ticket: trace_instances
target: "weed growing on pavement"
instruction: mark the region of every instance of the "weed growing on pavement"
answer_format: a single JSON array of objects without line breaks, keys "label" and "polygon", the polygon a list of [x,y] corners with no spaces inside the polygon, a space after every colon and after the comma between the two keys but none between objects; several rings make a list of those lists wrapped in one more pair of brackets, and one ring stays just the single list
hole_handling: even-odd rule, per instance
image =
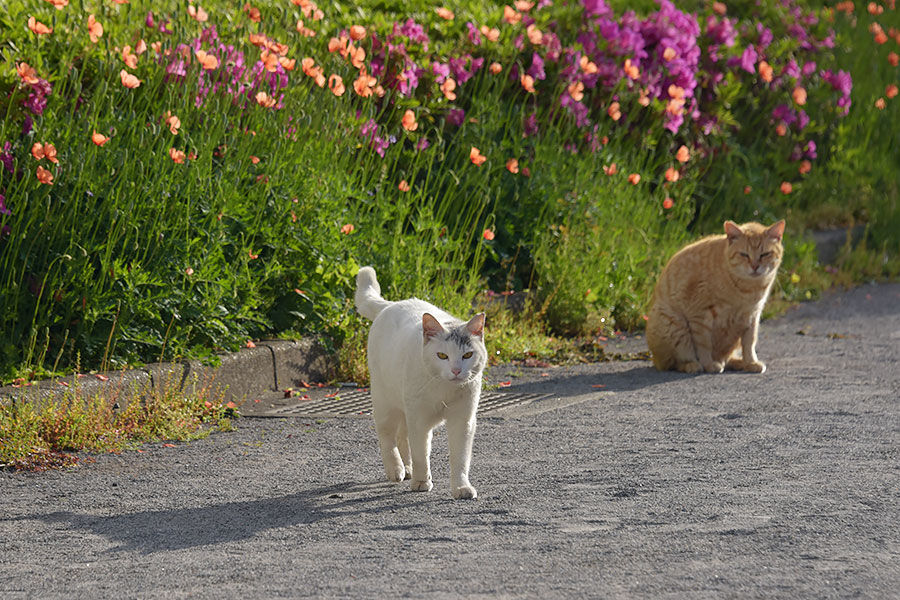
[{"label": "weed growing on pavement", "polygon": [[200,395],[186,396],[173,391],[154,392],[141,399],[136,399],[119,408],[119,395],[101,393],[85,397],[74,390],[58,400],[38,404],[30,401],[5,401],[0,406],[0,467],[24,470],[73,465],[79,459],[70,452],[117,452],[137,448],[140,444],[155,441],[187,441],[204,438],[214,431],[225,432],[233,430],[234,405]]}]

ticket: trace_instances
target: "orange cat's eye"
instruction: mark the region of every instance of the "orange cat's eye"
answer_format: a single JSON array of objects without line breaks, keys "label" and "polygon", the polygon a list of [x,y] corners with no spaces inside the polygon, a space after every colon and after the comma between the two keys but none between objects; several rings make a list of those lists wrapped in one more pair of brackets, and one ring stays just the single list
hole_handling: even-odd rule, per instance
[{"label": "orange cat's eye", "polygon": [[771,252],[764,252],[759,256],[762,258],[767,256],[771,254]]},{"label": "orange cat's eye", "polygon": [[442,352],[438,352],[437,354],[438,358],[442,360],[447,360],[449,356]]},{"label": "orange cat's eye", "polygon": [[468,359],[472,357],[473,353],[474,352],[470,351],[462,355],[463,360],[464,359]]},{"label": "orange cat's eye", "polygon": [[740,255],[746,258],[749,258],[749,254],[744,252],[741,252]]}]

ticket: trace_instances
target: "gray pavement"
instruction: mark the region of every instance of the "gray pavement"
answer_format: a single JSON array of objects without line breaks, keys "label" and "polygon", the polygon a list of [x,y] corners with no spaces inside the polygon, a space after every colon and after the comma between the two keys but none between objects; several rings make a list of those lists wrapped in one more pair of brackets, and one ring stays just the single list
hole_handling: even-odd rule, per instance
[{"label": "gray pavement", "polygon": [[471,477],[480,494],[476,502],[449,499],[446,437],[438,431],[433,454],[435,490],[424,494],[384,482],[374,430],[369,419],[241,419],[236,432],[170,448],[155,443],[138,452],[102,456],[75,470],[35,475],[0,473],[0,598],[119,598],[442,597],[564,598],[582,597],[769,598],[897,598],[900,580],[900,284],[867,286],[808,304],[762,326],[758,352],[770,369],[764,374],[687,375],[655,372],[646,361],[620,362],[551,369],[494,368],[488,376],[494,381],[512,381],[511,391],[548,393],[551,397],[479,418]]}]

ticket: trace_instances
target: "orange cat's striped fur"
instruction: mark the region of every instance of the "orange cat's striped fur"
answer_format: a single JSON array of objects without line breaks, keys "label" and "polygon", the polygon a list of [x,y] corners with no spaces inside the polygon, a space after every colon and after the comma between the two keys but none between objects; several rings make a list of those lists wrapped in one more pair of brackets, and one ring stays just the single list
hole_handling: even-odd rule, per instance
[{"label": "orange cat's striped fur", "polygon": [[664,269],[656,286],[648,319],[646,335],[654,364],[658,370],[676,370],[688,373],[707,372],[720,373],[726,368],[761,373],[767,368],[758,358],[755,350],[760,315],[773,283],[782,258],[783,248],[781,242],[785,224],[783,220],[767,227],[758,223],[749,223],[739,226],[730,220],[724,223],[725,234],[706,237],[683,248],[672,257]]}]

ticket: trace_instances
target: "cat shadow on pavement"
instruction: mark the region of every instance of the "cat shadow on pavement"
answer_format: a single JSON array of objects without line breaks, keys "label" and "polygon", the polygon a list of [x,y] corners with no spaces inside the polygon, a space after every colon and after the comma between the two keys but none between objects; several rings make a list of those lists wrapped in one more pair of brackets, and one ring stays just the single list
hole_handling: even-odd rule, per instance
[{"label": "cat shadow on pavement", "polygon": [[266,530],[303,525],[349,515],[365,515],[412,506],[411,502],[399,502],[397,496],[408,491],[408,486],[391,484],[386,482],[358,483],[348,482],[277,497],[193,507],[145,511],[105,516],[73,513],[68,511],[19,517],[11,520],[40,520],[55,526],[63,525],[74,531],[104,537],[116,545],[105,552],[136,552],[145,554],[233,542],[250,538]]},{"label": "cat shadow on pavement", "polygon": [[[529,370],[521,379],[514,377],[509,378],[510,385],[502,387],[497,391],[505,393],[532,394],[546,394],[563,398],[603,392],[627,392],[696,378],[744,376],[749,374],[739,371],[726,371],[720,374],[686,374],[674,371],[658,371],[646,361],[629,363],[600,363],[575,367],[575,372],[557,376],[551,371],[549,376],[545,378],[533,376],[539,371],[546,371],[546,369]],[[492,383],[497,383],[497,377],[492,377]]]}]

